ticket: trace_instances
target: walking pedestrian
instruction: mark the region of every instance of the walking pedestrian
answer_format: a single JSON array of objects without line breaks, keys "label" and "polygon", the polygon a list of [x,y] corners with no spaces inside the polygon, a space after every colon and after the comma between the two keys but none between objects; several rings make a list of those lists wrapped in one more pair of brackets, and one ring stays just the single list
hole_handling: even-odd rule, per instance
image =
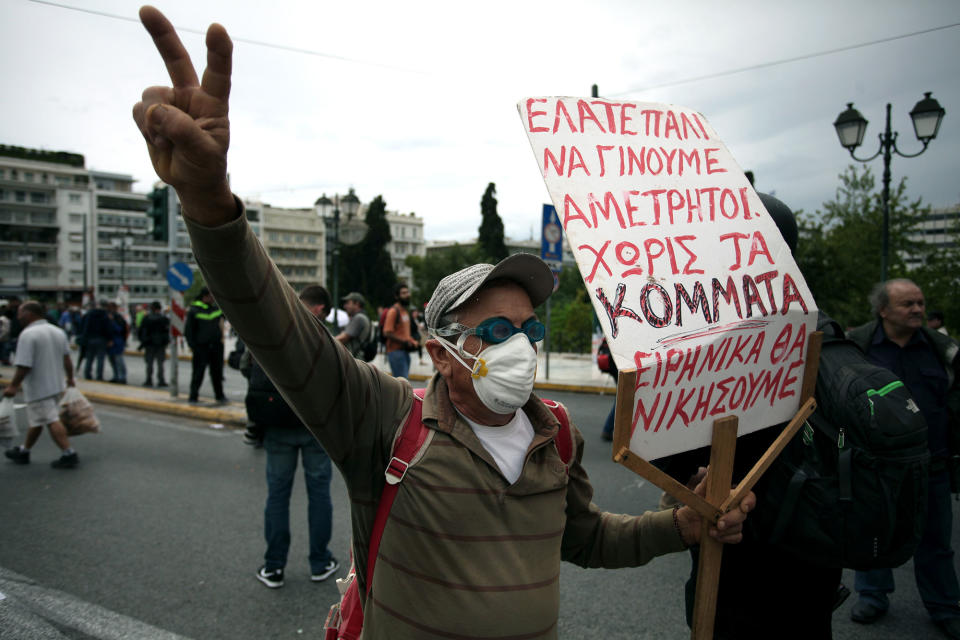
[{"label": "walking pedestrian", "polygon": [[[332,531],[333,507],[330,492],[332,465],[326,452],[285,401],[248,350],[241,357],[241,370],[248,376],[249,384],[245,400],[249,419],[263,431],[263,447],[266,452],[266,475],[268,495],[264,512],[264,533],[267,546],[263,564],[256,573],[256,578],[268,588],[282,587],[291,537],[289,510],[292,488],[299,458],[302,462],[308,501],[309,561],[312,582],[322,582],[337,572],[340,564],[328,548]],[[325,319],[330,305],[329,293],[322,286],[314,285],[301,292],[301,299],[318,319]]]},{"label": "walking pedestrian", "polygon": [[228,402],[223,390],[223,365],[224,357],[223,334],[223,313],[217,306],[208,288],[204,287],[192,303],[186,317],[184,329],[184,335],[192,352],[192,372],[189,395],[189,402],[196,403],[206,368],[209,367],[210,381],[214,389],[216,400],[221,403]]},{"label": "walking pedestrian", "polygon": [[138,339],[144,351],[145,369],[145,381],[143,386],[148,387],[153,386],[153,374],[154,364],[156,364],[157,376],[157,387],[167,387],[164,372],[164,364],[167,345],[170,341],[170,320],[161,313],[162,307],[159,301],[153,301],[150,306],[150,311],[141,320],[138,332]]},{"label": "walking pedestrian", "polygon": [[108,343],[107,353],[113,373],[110,383],[126,384],[126,377],[127,373],[124,356],[129,328],[127,321],[120,312],[117,304],[112,302],[107,305],[110,331],[110,339]]},{"label": "walking pedestrian", "polygon": [[363,357],[363,347],[372,339],[373,326],[364,311],[365,305],[365,297],[358,292],[352,292],[343,298],[344,310],[349,317],[349,321],[342,331],[334,337],[355,357]]},{"label": "walking pedestrian", "polygon": [[104,361],[107,355],[107,350],[112,340],[111,324],[107,309],[109,303],[105,300],[100,300],[98,304],[87,312],[82,319],[82,338],[85,348],[84,356],[86,360],[84,371],[84,377],[88,380],[92,378],[93,364],[96,363],[96,380],[103,380]]},{"label": "walking pedestrian", "polygon": [[69,344],[65,332],[57,326],[46,321],[42,304],[31,300],[19,305],[18,314],[23,329],[19,337],[14,363],[16,369],[12,382],[3,392],[4,397],[14,397],[22,387],[29,427],[22,445],[6,450],[5,456],[18,464],[28,464],[30,460],[30,450],[37,442],[45,425],[61,452],[61,456],[50,464],[54,468],[62,469],[75,467],[79,461],[78,455],[71,446],[64,426],[59,419],[58,402],[65,388],[75,384],[73,367],[69,351]]},{"label": "walking pedestrian", "polygon": [[399,378],[408,378],[410,366],[410,352],[416,349],[419,343],[412,338],[410,313],[408,309],[410,300],[410,292],[408,286],[404,283],[398,283],[394,289],[395,302],[387,311],[382,329],[386,342],[386,354],[393,376]]}]

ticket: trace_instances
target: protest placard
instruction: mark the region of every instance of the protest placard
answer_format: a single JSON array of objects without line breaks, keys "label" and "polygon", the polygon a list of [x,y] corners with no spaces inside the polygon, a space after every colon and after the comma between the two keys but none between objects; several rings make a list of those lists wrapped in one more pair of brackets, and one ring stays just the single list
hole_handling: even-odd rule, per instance
[{"label": "protest placard", "polygon": [[816,329],[816,304],[788,248],[749,181],[704,116],[688,108],[671,105],[581,98],[533,97],[517,103],[520,116],[619,370],[636,370],[629,449],[647,461],[710,444],[714,420],[725,415],[738,415],[740,435],[791,419],[798,411],[809,334]]}]

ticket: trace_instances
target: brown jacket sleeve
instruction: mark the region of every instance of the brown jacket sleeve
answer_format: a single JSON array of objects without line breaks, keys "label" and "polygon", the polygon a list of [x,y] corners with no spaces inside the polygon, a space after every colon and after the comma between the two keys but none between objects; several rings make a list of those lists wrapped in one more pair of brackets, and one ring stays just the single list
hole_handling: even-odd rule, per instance
[{"label": "brown jacket sleeve", "polygon": [[409,385],[353,358],[299,300],[298,296],[272,262],[248,224],[244,214],[237,219],[216,228],[203,227],[185,218],[194,252],[206,282],[217,302],[245,344],[288,402],[349,479],[363,477],[361,484],[370,484],[370,478],[379,476],[381,485],[385,451],[389,451],[394,433],[412,403]]}]

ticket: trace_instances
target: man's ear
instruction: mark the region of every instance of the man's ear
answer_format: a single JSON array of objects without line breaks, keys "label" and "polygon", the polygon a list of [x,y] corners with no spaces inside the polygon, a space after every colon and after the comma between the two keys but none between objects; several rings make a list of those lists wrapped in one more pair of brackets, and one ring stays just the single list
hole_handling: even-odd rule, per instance
[{"label": "man's ear", "polygon": [[446,379],[450,377],[454,360],[448,351],[441,345],[437,339],[431,337],[425,344],[428,352],[438,372]]}]

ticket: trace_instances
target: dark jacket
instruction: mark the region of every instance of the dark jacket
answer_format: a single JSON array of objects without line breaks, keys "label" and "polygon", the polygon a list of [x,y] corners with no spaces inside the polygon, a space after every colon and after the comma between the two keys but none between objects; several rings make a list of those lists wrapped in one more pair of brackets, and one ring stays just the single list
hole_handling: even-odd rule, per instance
[{"label": "dark jacket", "polygon": [[81,334],[85,342],[86,340],[99,338],[108,341],[112,338],[111,323],[108,313],[105,309],[99,308],[94,308],[87,312],[83,317],[81,323]]},{"label": "dark jacket", "polygon": [[123,353],[125,348],[128,331],[128,325],[126,321],[120,313],[116,313],[108,316],[108,320],[110,329],[110,339],[111,343],[108,349],[108,355],[118,355]]},{"label": "dark jacket", "polygon": [[170,340],[169,334],[170,322],[168,318],[161,314],[156,312],[151,312],[142,319],[138,331],[138,339],[144,347],[149,347],[166,346]]},{"label": "dark jacket", "polygon": [[209,305],[199,300],[195,300],[191,305],[185,321],[184,334],[188,344],[193,349],[199,345],[210,345],[222,342],[222,311],[215,305]]}]

